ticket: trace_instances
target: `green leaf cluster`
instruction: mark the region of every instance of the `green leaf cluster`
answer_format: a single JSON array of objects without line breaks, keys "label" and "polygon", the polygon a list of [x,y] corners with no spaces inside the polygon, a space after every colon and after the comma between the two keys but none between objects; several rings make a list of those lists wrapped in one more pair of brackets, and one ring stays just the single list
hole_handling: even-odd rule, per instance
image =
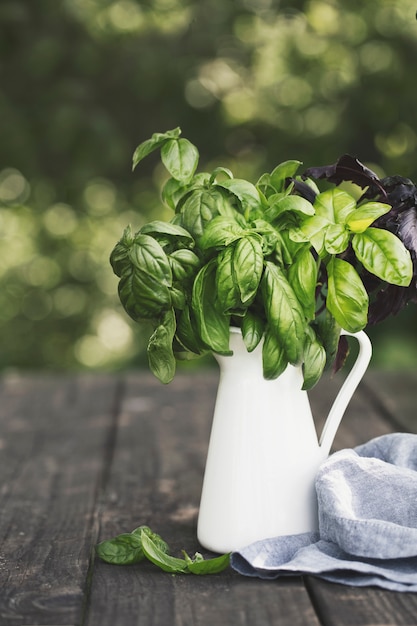
[{"label": "green leaf cluster", "polygon": [[300,161],[290,160],[280,164],[271,172],[263,174],[256,183],[234,178],[229,169],[217,168],[212,172],[197,173],[198,149],[182,137],[179,128],[163,133],[156,133],[136,149],[133,159],[134,168],[147,155],[157,149],[170,176],[162,192],[163,202],[174,211],[169,222],[153,221],[134,235],[128,227],[111,254],[112,269],[119,277],[119,296],[128,314],[137,321],[148,320],[155,326],[148,345],[149,364],[155,375],[165,384],[174,378],[177,358],[193,358],[209,351],[229,355],[229,330],[231,325],[240,327],[248,350],[252,351],[262,342],[264,376],[270,380],[279,376],[290,363],[303,365],[305,389],[312,387],[335,357],[340,328],[356,333],[367,325],[369,298],[364,279],[369,273],[380,283],[407,286],[412,278],[412,262],[408,250],[394,234],[375,225],[375,221],[391,209],[390,205],[374,201],[357,203],[353,196],[336,186],[321,193],[313,180],[302,181],[312,193],[302,195],[299,174]]},{"label": "green leaf cluster", "polygon": [[206,560],[198,551],[192,558],[183,550],[183,559],[169,555],[169,546],[158,534],[153,532],[148,526],[141,526],[129,533],[123,533],[109,540],[105,540],[96,546],[96,554],[107,563],[121,565],[131,565],[139,563],[147,559],[165,572],[176,574],[186,574],[190,573],[200,575],[219,573],[229,566],[230,554],[226,554]]}]

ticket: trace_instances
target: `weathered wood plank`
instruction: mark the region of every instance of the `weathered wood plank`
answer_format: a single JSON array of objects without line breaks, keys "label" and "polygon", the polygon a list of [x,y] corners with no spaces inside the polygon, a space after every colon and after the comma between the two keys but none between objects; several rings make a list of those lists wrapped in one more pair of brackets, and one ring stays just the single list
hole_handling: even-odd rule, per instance
[{"label": "weathered wood plank", "polygon": [[[112,471],[105,500],[102,505],[101,539],[130,530],[141,524],[148,524],[169,542],[175,555],[179,555],[182,547],[191,553],[199,549],[196,537],[196,521],[217,383],[217,373],[206,373],[177,378],[167,387],[162,386],[150,376],[142,373],[129,380],[120,418],[120,424]],[[210,626],[214,623],[244,625],[270,626],[301,625],[318,626],[317,619],[301,579],[292,579],[279,584],[241,577],[229,571],[212,577],[172,576],[160,572],[148,564],[120,568],[97,561],[95,565],[89,611],[86,624],[90,626],[137,625]]]},{"label": "weathered wood plank", "polygon": [[352,587],[330,583],[310,578],[308,582],[321,622],[323,626],[414,626],[417,622],[417,594],[397,593],[375,588],[364,588]]},{"label": "weathered wood plank", "polygon": [[175,592],[176,598],[176,626],[209,626],[214,624],[248,626],[248,625],[265,626],[297,625],[301,624],[318,626],[318,620],[300,579],[288,579],[280,582],[243,578],[237,575],[222,574],[209,581],[205,577],[194,580],[182,579],[177,581]]},{"label": "weathered wood plank", "polygon": [[5,626],[27,624],[77,625],[81,623],[84,609],[91,545],[96,541],[97,529],[95,506],[98,491],[105,476],[105,465],[111,450],[110,435],[113,427],[117,398],[117,383],[113,378],[84,376],[71,378],[37,377],[12,377],[2,379],[0,391],[1,401],[0,412],[0,623]]}]

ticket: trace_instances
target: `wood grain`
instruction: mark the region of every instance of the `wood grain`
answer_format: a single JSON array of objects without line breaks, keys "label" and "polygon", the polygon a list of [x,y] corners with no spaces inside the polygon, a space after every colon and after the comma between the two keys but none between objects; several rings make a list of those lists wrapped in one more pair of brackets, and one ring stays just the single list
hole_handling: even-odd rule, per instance
[{"label": "wood grain", "polygon": [[117,384],[114,379],[84,377],[71,379],[10,377],[2,382],[0,418],[1,431],[0,470],[1,481],[0,500],[0,624],[80,624],[85,604],[87,579],[92,543],[96,541],[97,527],[95,505],[103,475],[117,392]]},{"label": "wood grain", "polygon": [[[168,541],[174,554],[180,556],[182,548],[192,553],[200,549],[196,537],[196,522],[218,377],[215,369],[194,374],[182,373],[168,386],[163,386],[147,372],[114,375],[38,376],[8,376],[0,380],[0,626],[206,626],[210,624],[272,626],[380,626],[417,624],[417,594],[399,594],[372,588],[357,588],[332,584],[313,578],[290,578],[272,582],[242,577],[229,570],[213,577],[167,575],[148,563],[127,567],[110,566],[94,558],[93,547],[98,541],[147,523]],[[414,407],[417,387],[417,375],[369,371],[346,412],[335,441],[334,450],[353,446],[394,430],[417,431]],[[342,380],[323,380],[310,394],[319,433]]]}]

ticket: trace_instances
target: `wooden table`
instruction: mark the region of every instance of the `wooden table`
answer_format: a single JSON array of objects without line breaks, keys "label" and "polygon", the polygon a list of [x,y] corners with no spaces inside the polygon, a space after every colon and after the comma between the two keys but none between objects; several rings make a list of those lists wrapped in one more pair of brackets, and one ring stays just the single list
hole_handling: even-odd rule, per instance
[{"label": "wooden table", "polygon": [[[399,594],[372,588],[356,588],[328,583],[312,578],[292,578],[273,582],[243,577],[229,570],[214,576],[170,575],[147,563],[122,567],[109,565],[93,557],[95,543],[146,523],[168,541],[174,554],[180,557],[182,547],[191,553],[199,549],[196,538],[196,521],[218,375],[212,370],[192,374],[182,373],[165,387],[146,372],[111,375],[8,375],[1,378],[0,429],[0,626],[40,625],[57,626],[202,626],[225,625],[284,626],[417,624],[417,594]],[[360,386],[339,430],[334,448],[349,447],[390,431],[417,430],[414,407],[417,390],[417,374],[399,375],[370,371]],[[314,413],[324,416],[330,392],[322,384],[311,393]]]}]

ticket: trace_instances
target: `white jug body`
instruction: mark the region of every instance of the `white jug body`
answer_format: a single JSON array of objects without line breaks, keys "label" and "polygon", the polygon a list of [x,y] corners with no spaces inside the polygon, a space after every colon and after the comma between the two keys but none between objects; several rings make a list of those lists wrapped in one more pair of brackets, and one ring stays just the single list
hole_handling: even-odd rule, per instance
[{"label": "white jug body", "polygon": [[358,369],[365,371],[371,353],[359,356],[356,365],[356,380],[350,380],[349,389],[339,393],[338,411],[329,416],[325,429],[328,434],[324,442],[319,443],[306,390],[302,390],[303,378],[301,367],[290,366],[275,380],[264,380],[262,368],[262,345],[258,346],[252,353],[248,353],[239,330],[231,329],[230,346],[234,356],[215,355],[220,367],[220,376],[203,485],[198,522],[198,539],[203,546],[215,552],[233,551],[260,539],[282,535],[318,530],[317,505],[314,482],[318,467],[329,453],[331,435],[335,433],[349,399],[363,374]]}]

